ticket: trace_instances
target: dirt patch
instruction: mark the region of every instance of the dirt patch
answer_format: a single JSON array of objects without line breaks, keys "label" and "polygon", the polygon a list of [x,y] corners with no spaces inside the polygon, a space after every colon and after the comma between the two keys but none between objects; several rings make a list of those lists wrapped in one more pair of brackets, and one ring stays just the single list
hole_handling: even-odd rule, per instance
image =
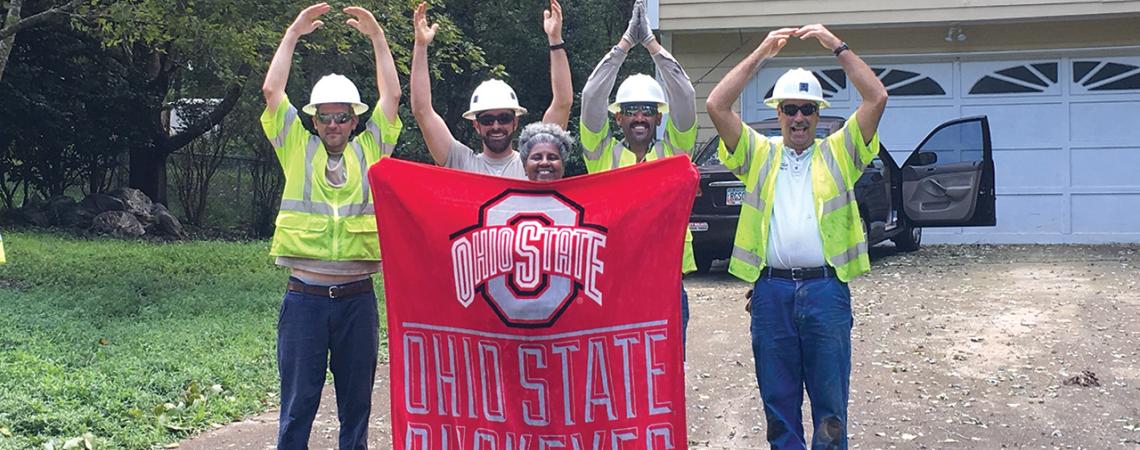
[{"label": "dirt patch", "polygon": [[[852,387],[848,430],[853,448],[923,447],[948,448],[1047,447],[1099,448],[1140,446],[1140,246],[931,246],[914,253],[896,253],[892,247],[873,249],[873,272],[851,283],[854,311]],[[765,448],[763,414],[754,376],[744,296],[748,286],[721,271],[685,280],[691,303],[687,411],[690,447],[734,449]],[[184,441],[181,448],[272,448],[276,417],[271,413]],[[390,448],[387,384],[380,382],[375,390],[371,437],[373,448]],[[335,448],[336,424],[330,386],[313,437],[312,448]],[[1100,386],[1063,383],[1085,371],[1094,372]]]}]

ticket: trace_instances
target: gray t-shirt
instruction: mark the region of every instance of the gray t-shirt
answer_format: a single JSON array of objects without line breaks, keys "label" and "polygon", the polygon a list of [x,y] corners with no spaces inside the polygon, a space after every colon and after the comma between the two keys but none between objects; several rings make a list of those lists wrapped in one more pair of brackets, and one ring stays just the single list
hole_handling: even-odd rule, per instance
[{"label": "gray t-shirt", "polygon": [[516,150],[511,150],[509,156],[502,158],[487,158],[484,153],[477,154],[470,148],[456,140],[453,140],[444,167],[471,172],[517,179],[527,179],[521,159]]}]

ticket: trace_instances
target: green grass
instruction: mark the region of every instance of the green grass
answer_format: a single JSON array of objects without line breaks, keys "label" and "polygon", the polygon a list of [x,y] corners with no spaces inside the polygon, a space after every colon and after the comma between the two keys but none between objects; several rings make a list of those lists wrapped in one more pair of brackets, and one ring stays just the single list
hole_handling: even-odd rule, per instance
[{"label": "green grass", "polygon": [[276,404],[275,324],[287,271],[272,265],[267,242],[205,242],[153,243],[105,239],[88,239],[38,232],[3,232],[9,264],[0,266],[0,448],[42,448],[53,441],[57,450],[67,440],[91,433],[97,448],[143,449],[176,441],[195,431],[256,413]]}]

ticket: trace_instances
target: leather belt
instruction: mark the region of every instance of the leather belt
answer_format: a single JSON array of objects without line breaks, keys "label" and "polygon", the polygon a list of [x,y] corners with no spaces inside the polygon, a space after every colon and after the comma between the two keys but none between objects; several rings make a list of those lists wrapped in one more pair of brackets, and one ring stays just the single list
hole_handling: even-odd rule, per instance
[{"label": "leather belt", "polygon": [[293,279],[288,280],[287,290],[309,295],[320,296],[334,299],[373,291],[373,283],[371,278],[362,280],[340,285],[327,286],[309,285]]},{"label": "leather belt", "polygon": [[822,267],[785,269],[780,269],[769,267],[765,267],[761,272],[761,276],[766,276],[794,280],[805,280],[829,277],[835,277],[834,269],[828,266],[820,266]]}]

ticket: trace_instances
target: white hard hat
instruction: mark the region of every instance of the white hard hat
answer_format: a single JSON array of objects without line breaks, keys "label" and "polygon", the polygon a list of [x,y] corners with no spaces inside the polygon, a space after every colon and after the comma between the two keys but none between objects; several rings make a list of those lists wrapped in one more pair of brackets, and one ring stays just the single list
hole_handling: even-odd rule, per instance
[{"label": "white hard hat", "polygon": [[823,98],[821,85],[816,77],[809,71],[802,68],[790,69],[776,81],[771,98],[765,99],[765,104],[776,109],[782,100],[805,100],[818,102],[821,108],[829,107],[829,102]]},{"label": "white hard hat", "polygon": [[472,93],[469,110],[463,114],[462,118],[473,120],[478,112],[502,109],[515,110],[516,116],[524,114],[528,111],[520,106],[515,91],[506,83],[496,78],[482,82]]},{"label": "white hard hat", "polygon": [[343,75],[335,74],[330,74],[322,77],[313,87],[309,104],[305,105],[301,110],[307,114],[315,115],[317,111],[317,105],[329,103],[340,103],[352,105],[355,114],[360,115],[368,110],[368,106],[361,102],[359,92],[353,82]]},{"label": "white hard hat", "polygon": [[609,107],[610,113],[616,113],[620,111],[622,103],[657,103],[659,112],[663,113],[668,112],[668,105],[662,87],[653,77],[643,74],[635,74],[626,78],[619,87],[616,96],[615,101]]}]

